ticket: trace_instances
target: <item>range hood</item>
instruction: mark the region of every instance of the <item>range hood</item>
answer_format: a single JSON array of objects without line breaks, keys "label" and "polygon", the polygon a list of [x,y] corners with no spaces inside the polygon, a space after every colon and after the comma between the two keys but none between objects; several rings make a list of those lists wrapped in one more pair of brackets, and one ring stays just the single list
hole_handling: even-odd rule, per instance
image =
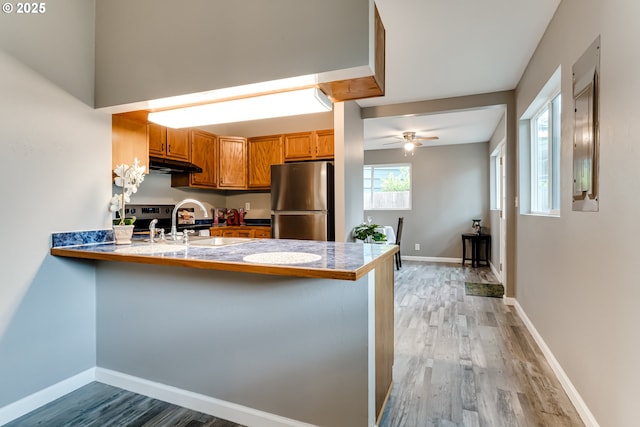
[{"label": "range hood", "polygon": [[169,159],[159,157],[149,156],[149,171],[152,172],[169,174],[180,173],[202,172],[202,168],[192,163],[188,162]]}]

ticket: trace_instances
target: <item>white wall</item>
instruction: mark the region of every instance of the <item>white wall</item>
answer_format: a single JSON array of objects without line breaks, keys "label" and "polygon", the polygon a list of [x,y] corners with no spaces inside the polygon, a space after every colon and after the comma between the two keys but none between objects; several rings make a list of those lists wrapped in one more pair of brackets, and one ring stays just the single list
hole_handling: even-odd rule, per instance
[{"label": "white wall", "polygon": [[[517,234],[517,299],[564,369],[601,426],[633,426],[638,424],[637,401],[637,386],[640,382],[640,369],[637,360],[640,349],[637,327],[640,323],[638,274],[636,267],[638,250],[636,213],[640,210],[637,193],[640,176],[637,160],[640,156],[640,106],[637,101],[640,90],[640,57],[638,53],[640,3],[632,0],[563,0],[516,91],[518,119],[557,67],[562,65],[562,148],[561,171],[561,218],[551,218],[519,215]],[[571,211],[573,115],[571,67],[598,35],[601,35],[600,163],[600,211],[596,213],[576,212]]]},{"label": "white wall", "polygon": [[[365,211],[365,215],[372,215],[374,223],[396,227],[400,216],[405,217],[401,246],[402,256],[438,257],[443,258],[462,258],[461,234],[471,231],[472,219],[479,218],[486,227],[489,219],[489,186],[488,143],[475,143],[417,148],[413,156],[405,156],[403,148],[365,151],[365,164],[408,163],[412,164],[412,209],[383,211],[373,210]],[[415,250],[415,243],[420,243],[420,250]]]},{"label": "white wall", "polygon": [[3,14],[0,20],[0,148],[2,152],[1,180],[3,207],[0,211],[3,243],[0,247],[0,268],[2,272],[0,291],[0,408],[19,399],[95,366],[95,268],[91,265],[48,256],[51,232],[73,230],[102,229],[109,225],[108,203],[110,198],[111,133],[110,116],[96,112],[88,104],[92,104],[93,55],[87,47],[93,41],[93,3],[85,0],[67,0],[48,4],[51,10],[40,16],[23,16]]}]

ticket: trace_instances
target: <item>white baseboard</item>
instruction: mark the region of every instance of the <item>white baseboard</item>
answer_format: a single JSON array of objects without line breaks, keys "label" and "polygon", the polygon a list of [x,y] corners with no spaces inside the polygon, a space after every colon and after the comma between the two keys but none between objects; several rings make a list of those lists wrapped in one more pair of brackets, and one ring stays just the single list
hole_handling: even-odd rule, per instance
[{"label": "white baseboard", "polygon": [[117,387],[193,410],[248,426],[265,427],[314,427],[310,424],[306,423],[225,401],[163,384],[102,368],[96,368],[96,381]]},{"label": "white baseboard", "polygon": [[516,299],[511,297],[508,297],[504,296],[503,299],[503,304],[510,306],[515,306],[516,304]]},{"label": "white baseboard", "polygon": [[544,355],[568,396],[574,405],[586,427],[600,427],[596,419],[574,386],[564,370],[530,320],[517,300],[514,300],[516,309],[527,328],[542,351]]},{"label": "white baseboard", "polygon": [[95,381],[95,368],[91,368],[72,377],[57,383],[8,405],[0,408],[0,426],[12,421],[75,390],[94,381]]},{"label": "white baseboard", "polygon": [[401,260],[414,261],[428,262],[449,263],[457,263],[461,264],[462,260],[461,258],[455,258],[435,257],[431,257],[411,256],[401,256]]}]

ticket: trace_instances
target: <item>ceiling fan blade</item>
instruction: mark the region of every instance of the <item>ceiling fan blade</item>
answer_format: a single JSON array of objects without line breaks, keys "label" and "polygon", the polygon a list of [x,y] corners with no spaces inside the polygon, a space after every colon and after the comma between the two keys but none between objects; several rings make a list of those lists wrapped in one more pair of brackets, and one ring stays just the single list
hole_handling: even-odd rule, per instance
[{"label": "ceiling fan blade", "polygon": [[440,138],[437,136],[432,136],[430,137],[418,137],[414,139],[416,140],[437,140]]},{"label": "ceiling fan blade", "polygon": [[384,143],[381,145],[391,145],[400,143],[403,141],[393,141],[395,142]]}]

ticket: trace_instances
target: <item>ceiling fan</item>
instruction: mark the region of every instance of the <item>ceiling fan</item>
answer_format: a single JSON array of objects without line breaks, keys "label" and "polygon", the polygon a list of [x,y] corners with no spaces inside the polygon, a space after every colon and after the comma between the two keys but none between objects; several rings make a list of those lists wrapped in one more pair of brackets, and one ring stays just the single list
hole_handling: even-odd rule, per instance
[{"label": "ceiling fan", "polygon": [[[423,145],[421,141],[436,140],[440,138],[437,136],[421,137],[417,137],[415,132],[410,131],[406,131],[402,133],[402,141],[396,141],[388,143],[382,145],[390,145],[395,144],[402,143],[404,144],[405,154],[410,151],[413,155],[413,150],[418,147]],[[399,136],[395,138],[400,138]]]}]

